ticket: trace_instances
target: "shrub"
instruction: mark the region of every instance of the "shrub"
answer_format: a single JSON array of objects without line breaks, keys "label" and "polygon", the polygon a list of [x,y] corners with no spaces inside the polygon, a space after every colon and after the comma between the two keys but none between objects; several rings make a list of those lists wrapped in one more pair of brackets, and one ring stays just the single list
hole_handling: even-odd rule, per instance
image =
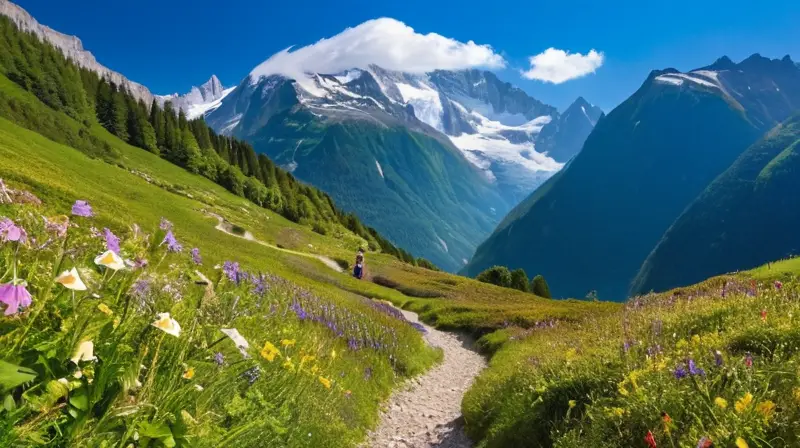
[{"label": "shrub", "polygon": [[552,298],[551,291],[550,293],[549,287],[546,281],[542,275],[536,275],[531,282],[531,287],[532,293],[538,296],[545,298]]},{"label": "shrub", "polygon": [[531,292],[531,286],[528,277],[526,273],[523,269],[519,268],[511,272],[511,282],[510,287],[519,290],[523,292]]},{"label": "shrub", "polygon": [[501,266],[494,266],[480,273],[476,278],[476,280],[486,283],[488,283],[503,287],[511,287],[512,278],[511,273],[507,267]]},{"label": "shrub", "polygon": [[319,221],[315,221],[312,226],[312,229],[314,232],[324,236],[325,235],[327,235],[327,230],[325,226],[320,222]]}]

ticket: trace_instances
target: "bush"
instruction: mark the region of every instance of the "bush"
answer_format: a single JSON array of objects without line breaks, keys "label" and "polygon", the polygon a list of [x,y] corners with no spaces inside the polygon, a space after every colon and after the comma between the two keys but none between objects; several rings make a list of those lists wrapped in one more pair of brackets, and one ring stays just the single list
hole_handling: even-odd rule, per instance
[{"label": "bush", "polygon": [[552,298],[551,291],[550,293],[549,287],[546,281],[542,275],[536,275],[531,282],[531,287],[532,293],[538,296],[545,298]]},{"label": "bush", "polygon": [[327,235],[327,229],[321,222],[317,221],[313,223],[312,228],[314,232],[324,236],[325,235]]},{"label": "bush", "polygon": [[511,288],[517,289],[523,292],[531,292],[531,286],[528,278],[526,273],[523,269],[519,268],[511,272]]},{"label": "bush", "polygon": [[512,279],[511,273],[507,267],[501,266],[494,266],[480,273],[476,278],[476,280],[486,283],[488,283],[503,287],[511,287]]}]

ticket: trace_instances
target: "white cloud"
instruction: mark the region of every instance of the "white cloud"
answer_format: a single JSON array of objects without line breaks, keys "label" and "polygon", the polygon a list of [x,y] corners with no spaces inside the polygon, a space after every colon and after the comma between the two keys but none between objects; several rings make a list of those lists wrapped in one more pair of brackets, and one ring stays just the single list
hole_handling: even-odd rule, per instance
[{"label": "white cloud", "polygon": [[530,69],[522,72],[522,76],[528,79],[532,79],[559,84],[569,80],[579,78],[596,71],[604,63],[604,54],[593,49],[586,54],[572,53],[552,47],[537,55],[530,57]]},{"label": "white cloud", "polygon": [[381,18],[367,21],[353,28],[348,28],[339,34],[293,51],[288,48],[275,54],[251,71],[254,78],[275,74],[279,74],[297,79],[305,73],[337,73],[350,68],[363,68],[369,64],[375,64],[386,69],[417,73],[440,69],[456,70],[474,67],[501,68],[505,66],[505,60],[488,45],[479,45],[471,41],[465,43],[433,33],[419,34],[402,22],[389,18]]}]

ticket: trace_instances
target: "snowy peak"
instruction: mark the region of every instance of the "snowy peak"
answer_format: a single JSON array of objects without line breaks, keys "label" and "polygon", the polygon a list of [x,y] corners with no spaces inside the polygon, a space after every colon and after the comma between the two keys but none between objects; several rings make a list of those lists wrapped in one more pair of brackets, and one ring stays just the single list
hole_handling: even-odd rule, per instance
[{"label": "snowy peak", "polygon": [[212,75],[212,77],[200,86],[193,86],[188,93],[182,95],[174,94],[161,96],[157,95],[155,100],[163,106],[168,100],[172,103],[174,108],[184,111],[189,119],[193,119],[202,116],[208,112],[217,108],[221,103],[222,99],[235,88],[225,89],[216,75]]},{"label": "snowy peak", "polygon": [[215,76],[217,75],[213,75],[207,82],[203,84],[198,88],[200,95],[205,103],[206,102],[213,101],[221,97],[222,93],[223,95],[224,88],[220,80]]},{"label": "snowy peak", "polygon": [[148,105],[153,101],[154,95],[144,86],[128,79],[121,74],[110,69],[100,64],[91,52],[84,49],[81,41],[78,37],[61,33],[41,24],[25,10],[19,6],[6,0],[0,0],[0,14],[7,16],[22,30],[33,33],[61,50],[64,55],[79,65],[93,71],[106,78],[115,84],[123,86],[136,98],[143,101]]}]

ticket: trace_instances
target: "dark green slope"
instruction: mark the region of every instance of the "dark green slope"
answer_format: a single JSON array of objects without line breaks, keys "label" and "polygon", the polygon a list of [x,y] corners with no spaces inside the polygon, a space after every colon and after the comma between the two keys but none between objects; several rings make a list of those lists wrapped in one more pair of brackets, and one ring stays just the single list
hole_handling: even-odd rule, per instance
[{"label": "dark green slope", "polygon": [[[413,131],[400,124],[393,126],[365,120],[322,121],[306,110],[296,109],[277,114],[250,139],[257,150],[270,156],[280,164],[294,167],[293,174],[328,193],[345,210],[356,212],[367,225],[378,229],[393,242],[447,270],[456,271],[469,258],[478,242],[491,231],[508,207],[499,195],[450,143],[422,133]],[[489,211],[496,208],[497,218]]]},{"label": "dark green slope", "polygon": [[557,297],[583,297],[589,290],[597,290],[601,299],[621,300],[626,297],[629,284],[644,259],[679,213],[750,144],[763,132],[747,118],[741,107],[716,89],[689,82],[679,86],[658,82],[654,78],[664,72],[654,72],[637,92],[598,123],[579,154],[563,171],[517,207],[488,240],[479,247],[465,272],[474,275],[489,266],[499,264],[543,274]]},{"label": "dark green slope", "polygon": [[[633,285],[633,292],[658,291],[692,283],[711,276],[752,267],[792,254],[800,254],[800,145],[800,115],[796,115],[774,129],[740,156],[734,164],[714,181],[673,224],[644,263]],[[699,247],[703,250],[690,250]]]}]

